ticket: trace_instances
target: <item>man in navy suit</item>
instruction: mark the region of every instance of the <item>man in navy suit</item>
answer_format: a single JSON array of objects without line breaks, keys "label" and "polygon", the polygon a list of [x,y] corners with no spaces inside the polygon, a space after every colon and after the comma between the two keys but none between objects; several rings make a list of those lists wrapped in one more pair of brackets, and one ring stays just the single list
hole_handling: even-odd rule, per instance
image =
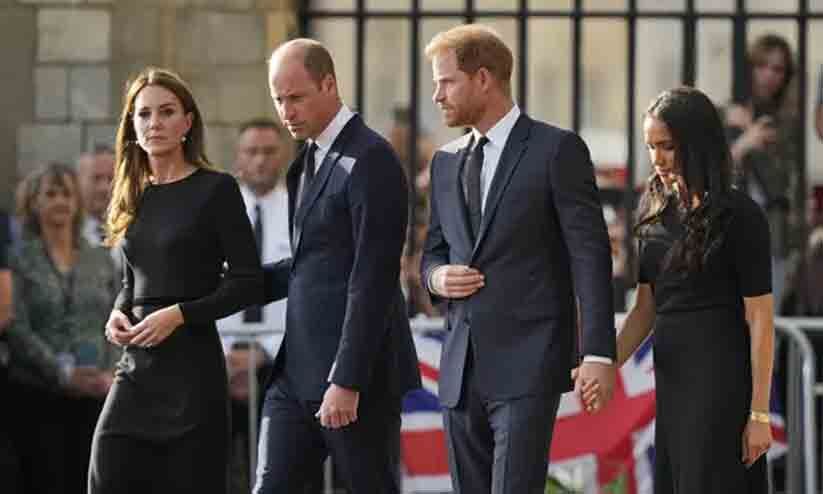
[{"label": "man in navy suit", "polygon": [[401,402],[404,392],[420,386],[418,365],[399,282],[400,258],[407,225],[407,188],[402,168],[389,144],[340,101],[332,58],[319,42],[301,38],[281,45],[272,55],[269,68],[271,95],[282,122],[295,138],[306,142],[287,173],[292,258],[266,266],[267,287],[266,302],[288,297],[286,332],[274,363],[274,370],[265,396],[260,442],[260,461],[254,492],[260,494],[300,492],[308,477],[317,472],[326,456],[331,454],[340,477],[351,493],[390,494],[400,492],[397,484]]},{"label": "man in navy suit", "polygon": [[[610,246],[588,150],[577,134],[534,120],[521,112],[511,99],[512,53],[493,31],[478,25],[464,25],[436,35],[425,50],[432,62],[435,91],[433,97],[449,127],[471,127],[471,132],[442,148],[433,156],[431,170],[431,221],[420,273],[434,299],[447,301],[446,327],[448,331],[441,358],[439,392],[443,406],[451,473],[455,494],[520,494],[543,493],[552,431],[561,393],[571,389],[570,370],[578,365],[578,355],[585,356],[578,372],[583,383],[597,378],[606,401],[614,381],[615,336],[613,318]],[[576,300],[579,304],[581,334],[578,342]]]}]

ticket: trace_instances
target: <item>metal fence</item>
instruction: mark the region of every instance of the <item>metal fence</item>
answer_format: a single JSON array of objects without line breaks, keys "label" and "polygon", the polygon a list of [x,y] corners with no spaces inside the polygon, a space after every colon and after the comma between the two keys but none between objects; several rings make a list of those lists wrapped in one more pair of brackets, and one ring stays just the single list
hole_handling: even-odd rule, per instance
[{"label": "metal fence", "polygon": [[[815,353],[806,332],[823,333],[823,318],[777,318],[775,320],[775,328],[780,344],[787,344],[787,374],[786,407],[787,439],[786,480],[785,493],[790,494],[800,493],[809,494],[818,492],[818,472],[823,471],[817,457],[817,436],[818,418],[823,411],[816,409],[816,398],[823,395],[823,382],[816,382],[817,361]],[[259,394],[256,372],[251,360],[253,356],[250,351],[249,380],[249,433],[252,438],[257,436]],[[279,329],[230,329],[221,329],[221,334],[252,342],[263,336],[283,332]],[[443,329],[443,319],[418,317],[410,321],[413,332],[422,332]],[[250,441],[250,479],[254,479],[257,460],[256,441]],[[324,492],[330,494],[334,492],[331,482],[331,463],[326,463]],[[617,314],[616,319],[621,320],[624,314]]]}]

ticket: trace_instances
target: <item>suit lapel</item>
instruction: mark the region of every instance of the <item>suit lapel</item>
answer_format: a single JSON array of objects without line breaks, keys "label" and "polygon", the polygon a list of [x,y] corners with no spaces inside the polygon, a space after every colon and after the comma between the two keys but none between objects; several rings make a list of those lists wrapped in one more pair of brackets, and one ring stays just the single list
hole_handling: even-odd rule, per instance
[{"label": "suit lapel", "polygon": [[451,195],[457,202],[457,207],[452,208],[456,217],[459,230],[465,240],[468,252],[473,244],[473,239],[470,226],[468,209],[466,203],[463,188],[463,168],[466,162],[466,155],[469,151],[469,144],[471,141],[471,134],[468,133],[461,147],[457,153],[453,155],[453,166],[449,167],[449,173],[452,175],[449,182],[454,185],[447,193]]},{"label": "suit lapel", "polygon": [[331,146],[309,187],[303,191],[303,196],[294,214],[293,252],[295,256],[299,248],[305,219],[320,195],[335,167],[337,161],[342,155],[348,141],[360,123],[359,115],[354,115],[346,124]]},{"label": "suit lapel", "polygon": [[475,242],[472,254],[472,260],[476,257],[480,245],[484,239],[495,214],[496,210],[514,171],[520,162],[522,157],[528,146],[528,140],[532,124],[531,119],[524,115],[521,115],[513,128],[505,145],[502,153],[489,190],[482,218],[480,229]]},{"label": "suit lapel", "polygon": [[299,190],[299,186],[300,178],[302,174],[305,162],[305,154],[309,146],[305,142],[300,148],[297,155],[289,166],[286,176],[286,183],[288,194],[288,222],[290,239],[290,243],[292,254],[294,254],[296,248],[294,222],[294,217],[296,206],[297,194]]}]

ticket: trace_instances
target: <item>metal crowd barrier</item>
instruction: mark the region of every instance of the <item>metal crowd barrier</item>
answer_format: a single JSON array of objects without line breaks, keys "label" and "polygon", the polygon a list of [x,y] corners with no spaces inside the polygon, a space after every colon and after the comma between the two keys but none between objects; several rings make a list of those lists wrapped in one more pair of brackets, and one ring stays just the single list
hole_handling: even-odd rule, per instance
[{"label": "metal crowd barrier", "polygon": [[823,319],[803,318],[787,318],[777,317],[775,321],[775,330],[778,335],[786,337],[789,341],[787,364],[787,408],[786,412],[788,449],[786,465],[786,493],[817,493],[818,471],[816,437],[819,411],[815,411],[816,397],[822,394],[820,384],[816,382],[816,357],[806,332],[823,332]]},{"label": "metal crowd barrier", "polygon": [[[823,333],[823,319],[803,318],[778,318],[774,319],[776,333],[789,341],[787,368],[788,379],[786,420],[788,449],[787,453],[786,492],[790,494],[799,493],[817,493],[817,474],[818,470],[816,444],[817,416],[815,409],[815,398],[823,395],[823,383],[816,383],[816,357],[805,331]],[[249,352],[248,386],[249,390],[249,438],[257,438],[259,393],[253,352]],[[282,329],[221,328],[220,334],[251,343],[257,342],[261,336],[283,333]],[[413,332],[423,332],[443,329],[443,318],[416,317],[409,320]],[[249,440],[250,480],[255,480],[257,457],[256,441]],[[331,465],[327,460],[324,476],[324,492],[333,493]],[[616,320],[622,320],[625,314],[616,314]],[[797,490],[798,485],[804,485],[804,490]]]}]

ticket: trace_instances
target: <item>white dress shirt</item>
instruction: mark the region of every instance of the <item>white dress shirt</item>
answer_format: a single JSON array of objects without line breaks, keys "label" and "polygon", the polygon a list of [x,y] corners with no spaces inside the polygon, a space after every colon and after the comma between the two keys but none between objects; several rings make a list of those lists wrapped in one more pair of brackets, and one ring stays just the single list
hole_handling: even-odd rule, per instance
[{"label": "white dress shirt", "polygon": [[[323,161],[328,153],[331,147],[345,126],[355,115],[344,103],[335,116],[322,133],[318,135],[315,139],[307,139],[307,146],[314,142],[317,146],[315,153],[315,177],[319,173],[323,165]],[[297,196],[302,201],[305,175],[301,173]]]},{"label": "white dress shirt", "polygon": [[[263,233],[261,259],[262,263],[271,263],[291,256],[288,221],[288,195],[284,184],[279,184],[265,195],[257,197],[248,187],[241,183],[240,188],[250,222],[254,224],[256,220],[256,205],[260,207],[262,218],[262,227]],[[274,329],[280,332],[259,337],[258,341],[269,354],[275,355],[282,339],[282,332],[285,328],[286,299],[262,306],[263,320],[259,322],[243,322],[243,310],[217,321],[218,329]],[[238,339],[230,334],[221,337],[226,352],[230,349],[232,343]]]}]

